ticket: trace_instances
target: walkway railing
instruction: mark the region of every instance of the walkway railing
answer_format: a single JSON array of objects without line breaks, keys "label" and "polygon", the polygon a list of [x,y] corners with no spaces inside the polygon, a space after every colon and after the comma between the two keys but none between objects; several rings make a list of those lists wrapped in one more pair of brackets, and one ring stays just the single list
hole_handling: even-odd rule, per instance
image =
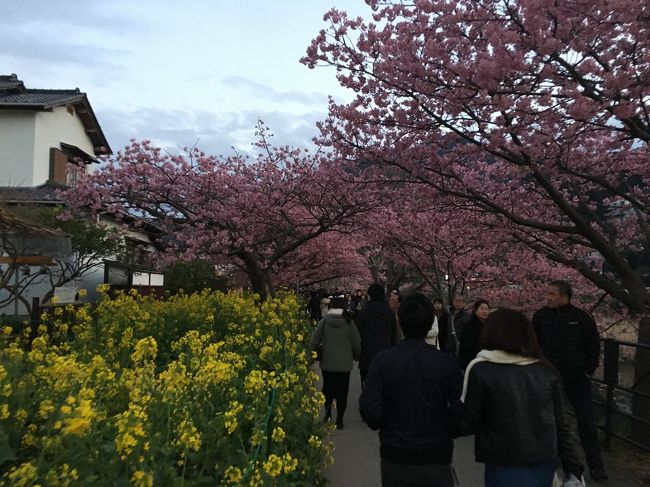
[{"label": "walkway railing", "polygon": [[[617,438],[645,451],[650,452],[650,435],[634,435],[636,439],[624,434],[625,429],[634,434],[636,425],[646,431],[650,431],[650,421],[633,413],[640,408],[634,406],[637,401],[642,401],[650,403],[650,393],[637,389],[641,382],[645,380],[650,381],[650,377],[636,378],[636,383],[631,387],[626,387],[620,383],[621,355],[620,350],[622,346],[634,348],[636,353],[640,348],[650,355],[650,345],[606,338],[601,340],[604,345],[603,376],[602,380],[593,376],[592,381],[604,387],[604,402],[597,397],[594,398],[594,403],[604,409],[604,425],[600,427],[605,431],[606,446],[610,445],[613,438]],[[626,428],[617,428],[616,416],[628,419]]]}]

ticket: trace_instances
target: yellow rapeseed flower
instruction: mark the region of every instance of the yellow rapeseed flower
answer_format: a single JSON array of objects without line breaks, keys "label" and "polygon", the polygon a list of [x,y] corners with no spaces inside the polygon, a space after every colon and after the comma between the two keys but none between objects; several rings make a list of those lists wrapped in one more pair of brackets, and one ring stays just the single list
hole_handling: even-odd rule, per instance
[{"label": "yellow rapeseed flower", "polygon": [[298,466],[298,460],[292,457],[290,453],[286,452],[283,456],[283,470],[285,474],[288,474],[296,470]]},{"label": "yellow rapeseed flower", "polygon": [[179,425],[177,429],[178,437],[176,444],[190,450],[199,451],[201,444],[201,436],[197,429],[190,419],[184,419]]},{"label": "yellow rapeseed flower", "polygon": [[235,484],[241,481],[243,477],[242,471],[238,467],[234,466],[229,466],[224,473],[224,480],[229,483]]},{"label": "yellow rapeseed flower", "polygon": [[283,462],[282,458],[274,454],[271,454],[263,465],[264,470],[272,477],[277,477],[282,474],[283,468]]},{"label": "yellow rapeseed flower", "polygon": [[135,487],[153,487],[153,473],[148,473],[141,470],[137,470],[139,471],[135,471],[131,478],[132,485]]},{"label": "yellow rapeseed flower", "polygon": [[36,466],[31,462],[27,462],[13,468],[4,476],[10,480],[10,485],[17,487],[24,487],[31,486],[38,476],[38,472]]},{"label": "yellow rapeseed flower", "polygon": [[321,449],[322,443],[321,439],[314,435],[311,435],[308,440],[308,444],[317,449]]},{"label": "yellow rapeseed flower", "polygon": [[273,441],[279,442],[283,440],[286,436],[286,434],[284,430],[280,427],[275,427],[272,433],[272,437]]},{"label": "yellow rapeseed flower", "polygon": [[153,337],[147,337],[138,341],[135,346],[134,351],[131,355],[131,359],[136,363],[149,360],[154,360],[157,355],[157,343]]},{"label": "yellow rapeseed flower", "polygon": [[17,421],[21,423],[25,421],[28,415],[27,411],[25,409],[21,408],[15,412],[14,416]]}]

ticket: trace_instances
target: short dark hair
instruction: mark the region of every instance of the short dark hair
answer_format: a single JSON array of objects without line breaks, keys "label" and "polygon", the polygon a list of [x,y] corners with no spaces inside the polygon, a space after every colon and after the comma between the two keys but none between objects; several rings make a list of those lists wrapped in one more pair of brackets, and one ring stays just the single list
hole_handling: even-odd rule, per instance
[{"label": "short dark hair", "polygon": [[367,293],[371,301],[375,301],[382,302],[386,300],[385,291],[383,287],[378,284],[373,284],[369,286]]},{"label": "short dark hair", "polygon": [[400,326],[406,338],[424,338],[432,327],[435,316],[432,303],[422,293],[414,293],[404,298],[400,305],[398,313]]},{"label": "short dark hair", "polygon": [[442,299],[438,297],[437,297],[433,299],[433,304],[438,303],[442,304],[444,307],[444,303]]},{"label": "short dark hair", "polygon": [[347,301],[344,297],[336,296],[331,299],[329,306],[330,309],[343,309],[343,317],[349,324],[352,320],[352,316],[347,310],[348,305]]},{"label": "short dark hair", "polygon": [[572,297],[572,287],[570,283],[566,281],[562,280],[554,280],[549,283],[549,285],[557,288],[560,295],[567,296],[570,300]]},{"label": "short dark hair", "polygon": [[473,311],[476,312],[481,305],[485,304],[489,307],[490,306],[488,302],[489,301],[487,301],[483,299],[478,299],[473,305]]},{"label": "short dark hair", "polygon": [[523,313],[511,309],[503,308],[492,312],[486,321],[481,335],[480,344],[480,349],[493,350],[499,350],[528,357],[538,358],[543,360],[543,356],[537,339],[535,331],[529,319]]}]

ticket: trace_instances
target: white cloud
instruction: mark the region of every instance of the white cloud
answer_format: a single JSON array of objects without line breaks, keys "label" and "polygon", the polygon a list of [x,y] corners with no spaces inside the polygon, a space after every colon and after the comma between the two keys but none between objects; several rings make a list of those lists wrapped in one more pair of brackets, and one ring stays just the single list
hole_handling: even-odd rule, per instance
[{"label": "white cloud", "polygon": [[[350,96],[337,84],[334,71],[325,69],[310,70],[298,62],[310,41],[323,26],[322,16],[331,6],[331,0],[285,0],[281,2],[189,0],[183,4],[170,0],[94,2],[31,0],[4,4],[0,18],[0,65],[4,74],[15,73],[29,86],[43,88],[78,88],[87,93],[112,147],[117,149],[127,144],[130,138],[150,138],[169,148],[193,144],[197,139],[206,152],[225,153],[232,145],[243,151],[249,148],[257,119],[262,118],[276,134],[277,144],[306,145],[317,132],[314,122],[326,116],[328,94],[340,99]],[[343,0],[338,7],[355,9],[354,14],[370,12],[361,0]]]}]

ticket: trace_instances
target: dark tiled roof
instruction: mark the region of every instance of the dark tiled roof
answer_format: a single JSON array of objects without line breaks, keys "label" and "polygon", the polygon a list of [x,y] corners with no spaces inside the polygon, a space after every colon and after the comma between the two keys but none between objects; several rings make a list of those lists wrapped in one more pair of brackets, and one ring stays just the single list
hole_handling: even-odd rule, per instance
[{"label": "dark tiled roof", "polygon": [[82,101],[86,95],[78,90],[56,90],[34,89],[29,89],[22,92],[15,92],[18,90],[3,90],[0,87],[0,106],[7,108],[16,107],[24,108],[31,107],[45,109],[77,102]]},{"label": "dark tiled roof", "polygon": [[77,88],[70,90],[36,89],[26,88],[23,82],[14,75],[0,75],[0,109],[48,110],[58,106],[73,105],[89,136],[93,143],[96,155],[112,154],[111,149],[88,100],[87,95]]},{"label": "dark tiled roof", "polygon": [[13,74],[11,75],[0,75],[0,91],[7,90],[24,89],[24,85],[22,81],[17,79],[17,75]]},{"label": "dark tiled roof", "polygon": [[57,190],[65,189],[65,187],[60,185],[47,183],[40,186],[32,187],[0,187],[0,203],[5,204],[30,203],[62,204],[63,202],[57,194]]}]

